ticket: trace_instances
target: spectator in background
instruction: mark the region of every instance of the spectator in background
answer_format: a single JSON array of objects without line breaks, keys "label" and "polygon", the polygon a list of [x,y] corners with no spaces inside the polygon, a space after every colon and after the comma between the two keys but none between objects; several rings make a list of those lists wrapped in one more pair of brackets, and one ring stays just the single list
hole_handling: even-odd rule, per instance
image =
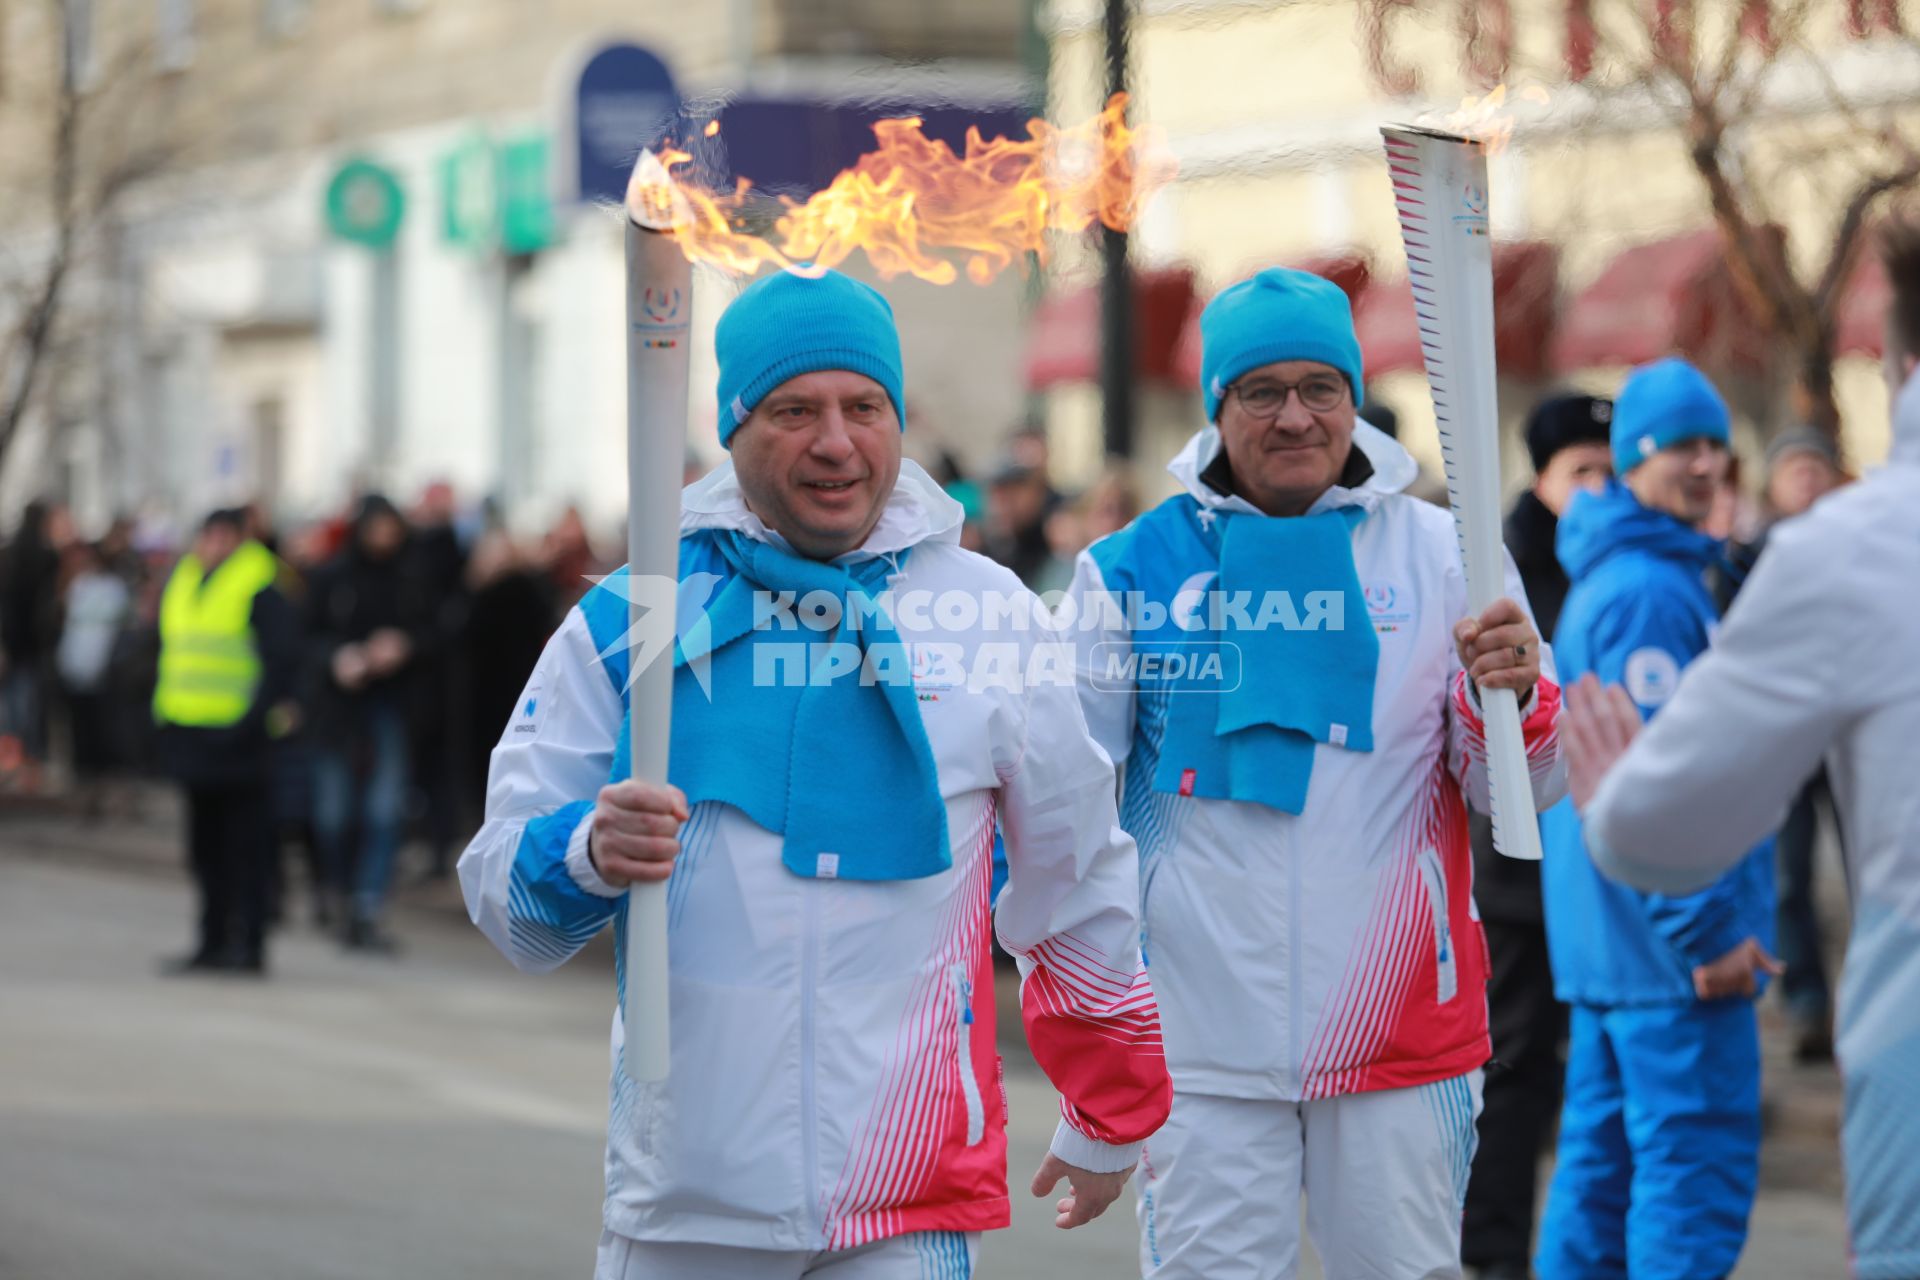
[{"label": "spectator in background", "polygon": [[1122,529],[1141,513],[1142,503],[1139,488],[1126,464],[1114,464],[1076,501],[1080,522],[1080,531],[1085,540],[1075,551],[1075,555],[1087,545]]},{"label": "spectator in background", "polygon": [[591,576],[600,571],[601,566],[587,533],[584,521],[577,507],[568,506],[544,539],[542,557],[550,583],[555,594],[555,605],[562,612],[572,607],[592,585]]},{"label": "spectator in background", "polygon": [[1052,555],[1028,584],[1037,594],[1067,590],[1072,584],[1076,558],[1090,544],[1122,529],[1140,513],[1139,493],[1124,465],[1114,465],[1074,500],[1060,503],[1046,519],[1045,532]]},{"label": "spectator in background", "polygon": [[84,814],[97,819],[103,807],[105,780],[122,761],[110,695],[112,664],[130,612],[131,595],[126,583],[113,573],[96,545],[77,542],[72,553],[73,572],[67,586],[63,626],[55,659],[68,715],[74,780],[82,795]]},{"label": "spectator in background", "polygon": [[552,586],[531,566],[505,529],[492,529],[481,536],[466,566],[466,588],[470,599],[463,639],[464,702],[471,731],[464,737],[460,763],[460,796],[466,811],[476,819],[483,812],[489,760],[500,728],[512,722],[516,701],[555,626]]},{"label": "spectator in background", "polygon": [[[1771,839],[1756,846],[1711,886],[1685,898],[1645,894],[1603,879],[1571,802],[1558,806],[1544,817],[1542,887],[1556,995],[1573,1007],[1558,1158],[1541,1229],[1537,1268],[1545,1277],[1631,1276],[1720,1277],[1730,1274],[1742,1250],[1757,1184],[1760,1135],[1760,1054],[1754,997],[1778,967],[1769,954],[1774,914]],[[1618,396],[1610,432],[1616,479],[1601,492],[1576,495],[1559,524],[1555,541],[1573,583],[1557,624],[1556,653],[1563,676],[1624,683],[1644,716],[1653,716],[1680,688],[1682,670],[1706,652],[1718,618],[1703,578],[1721,545],[1703,531],[1727,468],[1732,425],[1725,402],[1702,373],[1672,358],[1635,370]]]},{"label": "spectator in background", "polygon": [[937,452],[928,467],[929,473],[947,494],[961,505],[964,517],[959,541],[964,549],[985,555],[985,540],[984,522],[986,511],[985,494],[978,483],[968,478],[956,455],[942,446]]},{"label": "spectator in background", "polygon": [[151,706],[162,737],[162,757],[186,790],[189,852],[201,905],[198,944],[192,952],[166,965],[164,972],[179,974],[214,971],[264,975],[269,859],[271,855],[270,778],[271,742],[284,720],[299,661],[298,619],[276,586],[280,566],[265,547],[246,536],[244,518],[237,509],[211,513],[189,553],[180,559],[167,583],[161,604],[159,677]]},{"label": "spectator in background", "polygon": [[1054,554],[1046,533],[1046,523],[1058,501],[1031,447],[1011,448],[999,458],[988,477],[985,532],[986,554],[1010,570],[1032,589],[1040,580]]},{"label": "spectator in background", "polygon": [[48,743],[48,690],[52,675],[49,665],[59,636],[60,513],[52,504],[38,500],[28,503],[15,534],[0,558],[0,748],[0,771],[17,765],[19,789],[30,793],[39,791]]},{"label": "spectator in background", "polygon": [[454,527],[455,503],[452,487],[443,481],[427,485],[412,513],[412,531],[408,547],[411,575],[422,592],[422,624],[409,705],[411,774],[429,860],[428,875],[439,879],[450,873],[460,805],[457,743],[470,733],[469,709],[458,695],[464,680],[458,666],[468,604],[463,579],[467,554]]},{"label": "spectator in background", "polygon": [[402,836],[408,785],[408,698],[427,618],[424,595],[406,556],[408,528],[396,508],[381,495],[363,498],[343,553],[313,576],[308,589],[307,618],[316,671],[311,709],[315,756],[314,795],[316,832],[332,889],[345,900],[343,942],[351,949],[393,951],[393,939],[380,927],[397,848]]},{"label": "spectator in background", "polygon": [[[1491,819],[1473,810],[1469,813],[1474,866],[1473,891],[1490,949],[1488,1000],[1494,1065],[1487,1070],[1479,1135],[1465,1207],[1461,1260],[1479,1269],[1480,1280],[1524,1280],[1529,1274],[1539,1161],[1560,1106],[1566,1010],[1554,997],[1540,893],[1540,866],[1499,855],[1493,846]],[[1519,496],[1505,522],[1505,538],[1543,638],[1551,641],[1569,581],[1554,552],[1558,518],[1576,492],[1601,489],[1612,472],[1609,442],[1612,402],[1583,394],[1551,396],[1534,407],[1525,423],[1525,443],[1536,474],[1533,486]]]},{"label": "spectator in background", "polygon": [[1762,514],[1770,523],[1802,514],[1823,496],[1846,483],[1850,479],[1841,467],[1833,437],[1813,427],[1798,427],[1780,433],[1770,442],[1766,451],[1766,481],[1762,499]]},{"label": "spectator in background", "polygon": [[[330,874],[314,825],[314,794],[315,756],[309,714],[303,710],[276,744],[273,772],[273,816],[276,835],[271,904],[275,920],[284,918],[287,853],[290,845],[297,848],[305,871],[310,913],[315,925],[325,930],[344,923],[338,917],[342,899]],[[327,522],[321,521],[294,529],[285,540],[288,554],[281,586],[303,619],[309,615],[309,583],[333,555]],[[312,699],[312,679],[301,690]]]}]

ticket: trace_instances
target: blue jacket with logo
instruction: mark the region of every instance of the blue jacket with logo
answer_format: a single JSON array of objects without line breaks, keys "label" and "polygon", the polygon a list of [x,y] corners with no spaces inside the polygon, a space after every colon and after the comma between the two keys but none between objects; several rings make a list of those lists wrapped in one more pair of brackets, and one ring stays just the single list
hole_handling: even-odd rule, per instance
[{"label": "blue jacket with logo", "polygon": [[[1649,719],[1674,694],[1683,668],[1707,649],[1718,618],[1702,574],[1720,555],[1721,543],[1665,514],[1641,505],[1625,486],[1614,480],[1603,493],[1576,495],[1559,524],[1556,550],[1572,582],[1556,631],[1554,647],[1562,680],[1568,685],[1590,671],[1604,683],[1621,683]],[[1544,815],[1543,897],[1556,994],[1562,1001],[1608,1006],[1694,1001],[1691,973],[1753,935],[1772,947],[1774,908],[1772,837],[1765,839],[1714,884],[1699,893],[1677,897],[1639,892],[1601,877],[1588,854],[1579,818],[1568,799]]]}]

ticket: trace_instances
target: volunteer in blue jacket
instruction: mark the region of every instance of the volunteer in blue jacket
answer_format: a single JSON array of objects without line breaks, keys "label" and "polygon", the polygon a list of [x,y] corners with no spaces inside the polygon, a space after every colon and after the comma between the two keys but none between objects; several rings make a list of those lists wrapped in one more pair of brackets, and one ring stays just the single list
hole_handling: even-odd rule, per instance
[{"label": "volunteer in blue jacket", "polygon": [[[1568,802],[1546,815],[1543,893],[1556,994],[1573,1008],[1560,1144],[1535,1266],[1544,1280],[1602,1277],[1706,1279],[1730,1274],[1741,1251],[1756,1185],[1759,1141],[1759,1052],[1754,996],[1778,965],[1769,954],[1773,917],[1770,838],[1705,891],[1682,897],[1643,893],[1603,879],[1587,853],[1579,817]],[[1561,672],[1569,682],[1587,673],[1624,686],[1647,717],[1674,695],[1684,667],[1707,649],[1717,619],[1702,573],[1720,556],[1721,544],[1700,530],[1729,466],[1730,420],[1725,403],[1706,378],[1683,360],[1668,359],[1635,370],[1618,397],[1610,436],[1617,478],[1599,493],[1577,495],[1559,525],[1557,549],[1572,582],[1554,639]]]}]

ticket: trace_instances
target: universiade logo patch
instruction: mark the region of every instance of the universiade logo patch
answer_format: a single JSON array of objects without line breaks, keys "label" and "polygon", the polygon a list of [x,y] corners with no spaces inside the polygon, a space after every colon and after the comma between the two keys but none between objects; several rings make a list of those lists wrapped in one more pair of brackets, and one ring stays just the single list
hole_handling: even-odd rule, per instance
[{"label": "universiade logo patch", "polygon": [[[1082,600],[1058,592],[1046,599],[1027,592],[887,590],[873,596],[853,591],[845,604],[835,592],[753,592],[751,596],[751,687],[789,687],[847,682],[911,686],[924,703],[950,692],[1086,683],[1098,689],[1153,688],[1176,693],[1225,693],[1241,686],[1245,655],[1232,636],[1267,630],[1340,631],[1346,627],[1346,597],[1336,590],[1289,593],[1208,590],[1204,577],[1183,585],[1172,600],[1157,600],[1144,593],[1098,593]],[[685,665],[709,701],[714,698],[711,608],[723,577],[695,572],[682,581],[661,575],[612,575],[592,580],[629,606],[630,626],[598,655],[602,662],[631,658],[625,688],[657,662],[691,654]]]}]

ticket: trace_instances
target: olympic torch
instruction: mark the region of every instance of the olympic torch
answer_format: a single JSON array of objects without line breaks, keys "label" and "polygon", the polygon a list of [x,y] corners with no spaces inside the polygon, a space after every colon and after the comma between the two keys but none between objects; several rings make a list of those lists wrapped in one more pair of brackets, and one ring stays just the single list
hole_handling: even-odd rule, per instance
[{"label": "olympic torch", "polygon": [[[1448,485],[1472,611],[1477,615],[1505,592],[1505,572],[1500,529],[1499,452],[1486,148],[1479,140],[1423,129],[1388,126],[1383,132]],[[1502,688],[1479,690],[1486,735],[1494,840],[1498,851],[1512,858],[1538,861],[1542,855],[1516,693]]]},{"label": "olympic torch", "polygon": [[[642,647],[643,615],[652,609],[672,609],[673,593],[653,588],[677,580],[681,475],[684,465],[690,369],[691,264],[675,241],[674,229],[687,221],[665,167],[650,151],[641,153],[627,191],[625,236],[627,343],[629,684],[631,715],[631,777],[661,784],[667,780],[673,687],[672,625],[667,625],[667,644]],[[623,1065],[628,1076],[638,1082],[662,1082],[669,1073],[669,991],[666,884],[634,882],[627,896]],[[660,618],[645,625],[657,634]]]}]

